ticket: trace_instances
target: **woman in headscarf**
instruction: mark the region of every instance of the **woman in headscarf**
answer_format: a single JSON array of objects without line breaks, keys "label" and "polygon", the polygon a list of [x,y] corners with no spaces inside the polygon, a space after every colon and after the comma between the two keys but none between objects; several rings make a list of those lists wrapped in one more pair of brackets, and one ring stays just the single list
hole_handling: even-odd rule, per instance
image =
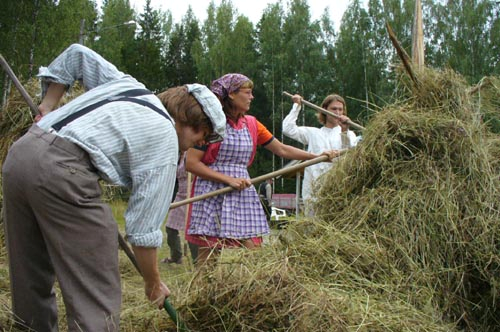
[{"label": "woman in headscarf", "polygon": [[[269,228],[265,214],[260,203],[258,194],[251,182],[247,168],[251,165],[255,155],[257,145],[261,145],[273,153],[283,158],[297,160],[308,160],[319,156],[280,142],[254,117],[247,114],[254,97],[252,93],[253,82],[243,74],[227,74],[212,82],[211,90],[221,101],[226,118],[226,136],[223,141],[188,150],[186,168],[196,176],[193,188],[193,196],[198,196],[228,186],[237,189],[232,192],[192,203],[186,237],[187,241],[199,245],[198,263],[204,263],[211,253],[223,247],[245,247],[251,249],[260,247],[263,235],[269,234]],[[337,151],[323,152],[331,158],[337,156]]]}]

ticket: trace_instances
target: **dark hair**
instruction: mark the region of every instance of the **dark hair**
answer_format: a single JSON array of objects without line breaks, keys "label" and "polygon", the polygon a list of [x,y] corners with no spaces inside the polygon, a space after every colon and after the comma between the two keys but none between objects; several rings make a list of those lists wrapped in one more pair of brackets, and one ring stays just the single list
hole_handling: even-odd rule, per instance
[{"label": "dark hair", "polygon": [[192,127],[195,131],[208,130],[211,134],[213,131],[213,126],[209,118],[203,111],[202,107],[198,102],[195,97],[188,92],[186,86],[179,86],[170,88],[156,95],[165,107],[168,113],[172,116],[176,123],[180,123],[182,125]]},{"label": "dark hair", "polygon": [[[343,105],[343,115],[347,115],[347,106],[344,99],[339,95],[335,94],[331,94],[331,95],[326,96],[321,105],[322,108],[327,109],[328,106],[333,102],[337,101],[342,103]],[[318,111],[317,115],[319,122],[324,125],[326,122],[326,114]]]}]

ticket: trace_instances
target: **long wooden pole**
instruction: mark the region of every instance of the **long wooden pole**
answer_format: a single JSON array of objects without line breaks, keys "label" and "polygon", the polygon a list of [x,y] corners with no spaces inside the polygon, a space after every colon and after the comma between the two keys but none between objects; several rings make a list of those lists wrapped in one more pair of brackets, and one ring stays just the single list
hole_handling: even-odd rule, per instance
[{"label": "long wooden pole", "polygon": [[[327,115],[330,115],[338,119],[341,118],[336,114],[323,108],[316,105],[303,99],[302,98],[302,103],[310,107]],[[347,123],[351,126],[355,128],[361,130],[366,129],[362,126],[348,119]],[[293,97],[293,95],[285,91],[283,91],[284,96]]]},{"label": "long wooden pole", "polygon": [[[251,179],[251,183],[254,184],[262,182],[268,179],[275,178],[275,177],[293,172],[295,172],[304,168],[321,162],[325,162],[329,160],[328,156],[324,155],[315,158],[307,161],[302,162],[293,166],[288,167],[272,172]],[[181,201],[170,204],[170,209],[176,208],[180,206],[205,199],[230,192],[236,189],[229,186],[208,193],[197,196]],[[339,150],[339,155],[343,154],[346,150]]]},{"label": "long wooden pole", "polygon": [[14,84],[30,107],[32,115],[35,116],[39,114],[39,110],[38,109],[33,102],[31,98],[23,86],[20,82],[7,62],[1,54],[0,55],[0,64],[6,72],[9,77],[13,82]]}]

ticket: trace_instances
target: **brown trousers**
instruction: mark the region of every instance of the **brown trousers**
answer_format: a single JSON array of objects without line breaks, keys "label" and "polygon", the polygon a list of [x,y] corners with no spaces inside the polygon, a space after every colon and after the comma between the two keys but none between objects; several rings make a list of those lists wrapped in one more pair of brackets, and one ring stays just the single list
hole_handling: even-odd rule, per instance
[{"label": "brown trousers", "polygon": [[58,331],[56,302],[54,284],[57,277],[65,306],[69,331],[118,331],[121,300],[120,277],[118,267],[118,230],[109,207],[100,200],[101,192],[98,181],[99,177],[89,160],[88,154],[76,145],[55,135],[46,133],[35,125],[11,147],[3,166],[3,178],[4,212],[12,298],[12,309],[17,319],[23,325],[39,332]]}]

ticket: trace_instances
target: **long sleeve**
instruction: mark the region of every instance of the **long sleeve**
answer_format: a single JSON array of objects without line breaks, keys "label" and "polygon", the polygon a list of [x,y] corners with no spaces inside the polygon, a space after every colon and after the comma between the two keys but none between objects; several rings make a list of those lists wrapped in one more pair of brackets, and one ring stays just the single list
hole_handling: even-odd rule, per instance
[{"label": "long sleeve", "polygon": [[[145,247],[161,247],[163,235],[160,227],[166,216],[173,192],[178,154],[178,141],[174,124],[148,107],[125,101],[118,101],[111,103],[106,103],[60,128],[55,134],[77,145],[89,154],[90,159],[99,174],[105,181],[132,189],[125,215],[127,235],[131,245]],[[144,85],[138,82],[132,77],[121,72],[95,52],[81,45],[72,45],[47,67],[41,67],[39,76],[43,82],[55,82],[71,86],[75,80],[81,80],[86,88],[90,90],[43,117],[36,125],[46,131],[51,131],[54,124],[79,110],[125,91],[136,89],[145,89]],[[135,97],[146,101],[166,112],[160,100],[154,94]]]},{"label": "long sleeve", "polygon": [[308,137],[306,127],[302,127],[298,126],[296,122],[298,117],[298,115],[301,109],[300,105],[295,103],[292,108],[290,112],[283,121],[283,134],[288,137],[298,141],[304,144],[308,144]]},{"label": "long sleeve", "polygon": [[73,44],[62,53],[47,67],[40,67],[38,76],[42,78],[42,92],[45,93],[48,83],[52,81],[66,85],[71,87],[76,80],[80,80],[87,91],[96,87],[121,78],[126,75],[121,72],[112,64],[93,51],[79,44]]}]

